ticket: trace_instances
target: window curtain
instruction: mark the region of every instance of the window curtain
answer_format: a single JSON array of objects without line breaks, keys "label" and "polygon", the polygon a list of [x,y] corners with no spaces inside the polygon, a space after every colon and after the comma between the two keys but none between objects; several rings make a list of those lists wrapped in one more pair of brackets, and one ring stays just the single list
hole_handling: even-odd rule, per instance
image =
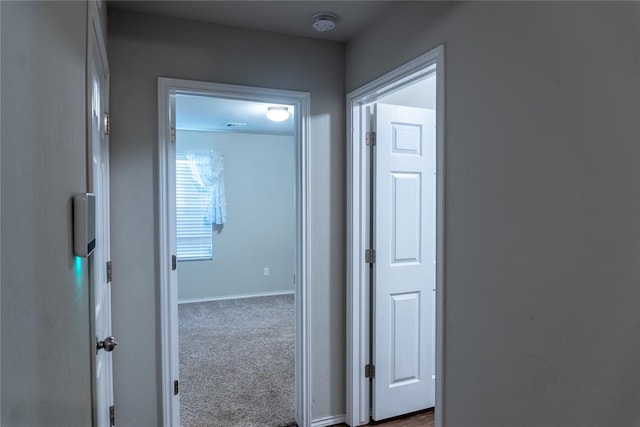
[{"label": "window curtain", "polygon": [[219,151],[213,150],[206,153],[192,153],[187,156],[194,180],[204,187],[209,189],[211,196],[211,201],[207,217],[207,221],[215,225],[221,225],[225,223],[227,219],[225,187],[224,184],[224,155]]}]

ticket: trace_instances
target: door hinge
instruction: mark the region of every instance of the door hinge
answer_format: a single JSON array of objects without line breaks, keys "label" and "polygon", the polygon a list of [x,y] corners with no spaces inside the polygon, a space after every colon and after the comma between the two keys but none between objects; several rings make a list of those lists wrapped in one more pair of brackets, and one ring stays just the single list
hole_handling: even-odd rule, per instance
[{"label": "door hinge", "polygon": [[110,135],[110,114],[109,112],[105,112],[104,115],[104,131],[105,135]]},{"label": "door hinge", "polygon": [[366,132],[366,145],[369,146],[375,146],[376,144],[376,131]]},{"label": "door hinge", "polygon": [[112,263],[111,261],[107,261],[106,264],[106,279],[107,283],[110,283],[112,280]]},{"label": "door hinge", "polygon": [[376,261],[376,253],[375,249],[367,249],[365,252],[365,263],[374,264]]},{"label": "door hinge", "polygon": [[174,380],[173,387],[173,391],[174,395],[178,395],[179,393],[179,382],[178,380]]},{"label": "door hinge", "polygon": [[109,407],[109,418],[110,426],[115,426],[115,409],[114,405],[113,405]]},{"label": "door hinge", "polygon": [[174,143],[176,142],[176,129],[173,127],[171,127],[170,130],[171,142]]},{"label": "door hinge", "polygon": [[177,257],[176,255],[172,255],[172,269],[174,272],[177,268]]},{"label": "door hinge", "polygon": [[375,366],[372,364],[369,364],[365,365],[365,378],[375,378]]}]

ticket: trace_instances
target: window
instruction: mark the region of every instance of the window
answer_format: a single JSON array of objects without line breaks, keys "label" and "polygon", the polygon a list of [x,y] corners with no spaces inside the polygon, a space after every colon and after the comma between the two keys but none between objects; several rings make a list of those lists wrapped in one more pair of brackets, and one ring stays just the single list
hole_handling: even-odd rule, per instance
[{"label": "window", "polygon": [[176,222],[177,244],[177,260],[212,260],[212,224],[206,220],[210,205],[211,193],[210,189],[202,186],[194,180],[186,154],[177,153],[176,158]]}]

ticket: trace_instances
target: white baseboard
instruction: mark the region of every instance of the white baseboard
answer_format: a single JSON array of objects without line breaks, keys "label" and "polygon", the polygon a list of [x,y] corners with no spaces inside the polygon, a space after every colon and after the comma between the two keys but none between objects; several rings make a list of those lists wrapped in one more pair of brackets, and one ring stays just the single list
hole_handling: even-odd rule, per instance
[{"label": "white baseboard", "polygon": [[320,427],[335,426],[333,425],[344,423],[346,418],[346,415],[340,415],[338,416],[332,416],[314,420],[311,423],[311,427]]},{"label": "white baseboard", "polygon": [[188,299],[178,300],[178,304],[204,302],[234,299],[252,298],[270,296],[289,295],[294,294],[294,290],[289,290],[285,291],[275,291],[259,293],[246,294],[230,295],[218,297],[197,298],[193,299]]}]

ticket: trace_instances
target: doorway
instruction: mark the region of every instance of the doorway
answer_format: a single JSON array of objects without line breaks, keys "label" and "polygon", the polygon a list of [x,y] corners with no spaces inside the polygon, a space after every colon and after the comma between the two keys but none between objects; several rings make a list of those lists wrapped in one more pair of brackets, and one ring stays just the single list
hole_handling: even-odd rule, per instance
[{"label": "doorway", "polygon": [[[294,106],[213,97],[177,94],[176,99],[176,211],[180,380],[181,427],[242,425],[247,426],[282,426],[295,424],[294,357],[295,317],[294,313],[295,239],[295,171]],[[269,116],[275,112],[281,116]]]},{"label": "doorway", "polygon": [[[182,362],[187,348],[197,340],[181,341],[180,333],[191,338],[201,336],[192,327],[205,318],[210,326],[235,318],[232,328],[209,328],[208,332],[226,334],[232,329],[244,336],[227,339],[222,335],[201,339],[204,351],[212,345],[219,349],[229,344],[218,356],[218,362],[234,363],[248,353],[227,358],[256,331],[256,323],[265,330],[255,342],[267,345],[261,353],[266,358],[272,357],[271,368],[286,369],[276,353],[289,350],[294,357],[290,381],[291,397],[289,421],[305,427],[309,422],[308,362],[307,221],[307,160],[309,97],[307,93],[159,78],[159,96],[161,212],[162,320],[163,379],[169,387],[163,388],[165,426],[180,426],[181,397],[190,399],[199,393],[192,385],[200,381],[198,369],[187,370]],[[230,118],[219,124],[226,129],[186,129],[179,113],[202,102],[225,113],[240,109],[268,112],[269,107],[290,112],[288,136],[277,130],[251,129],[255,121]],[[282,242],[275,242],[269,231],[270,222],[276,228],[276,219],[268,220],[263,191],[250,192],[269,180],[254,175],[283,159],[267,158],[278,154],[269,151],[269,146],[287,158],[288,168],[280,167],[278,181],[271,184],[284,192],[291,191],[285,204],[280,223],[289,227],[290,237],[281,236]],[[250,367],[238,365],[230,377],[221,364],[217,378],[210,378],[255,395],[257,382],[266,387],[263,400],[273,398],[273,410],[282,397],[276,377],[252,374]],[[249,402],[240,408],[227,402],[222,403],[229,411],[218,420],[221,424],[232,425],[254,409]],[[283,337],[268,338],[268,332],[285,333],[288,327],[280,328],[283,316],[288,320],[294,346],[286,350],[273,348],[274,342]],[[199,208],[185,203],[184,197],[176,201],[176,185],[185,187],[192,200],[203,196],[210,201]],[[228,277],[213,288],[203,277],[211,277],[212,267],[218,278]],[[284,244],[288,257],[276,257],[274,248]],[[277,418],[275,413],[265,413],[262,426]],[[226,398],[215,394],[206,399],[210,405]],[[270,363],[257,357],[255,362],[269,370]],[[244,208],[239,208],[238,195],[245,192]],[[197,195],[192,191],[203,184],[205,195]],[[213,174],[205,173],[212,164],[218,169]],[[255,173],[240,170],[242,163]],[[188,409],[190,416],[194,415],[192,401]],[[202,317],[206,311],[215,315]],[[271,253],[263,245],[271,245]],[[255,215],[264,217],[261,223]],[[189,222],[195,216],[201,220]],[[226,207],[233,201],[233,209]]]},{"label": "doorway", "polygon": [[442,426],[443,366],[443,317],[444,217],[443,58],[444,52],[441,46],[348,95],[349,150],[348,201],[347,388],[347,421],[352,427],[435,407],[435,425]]}]

